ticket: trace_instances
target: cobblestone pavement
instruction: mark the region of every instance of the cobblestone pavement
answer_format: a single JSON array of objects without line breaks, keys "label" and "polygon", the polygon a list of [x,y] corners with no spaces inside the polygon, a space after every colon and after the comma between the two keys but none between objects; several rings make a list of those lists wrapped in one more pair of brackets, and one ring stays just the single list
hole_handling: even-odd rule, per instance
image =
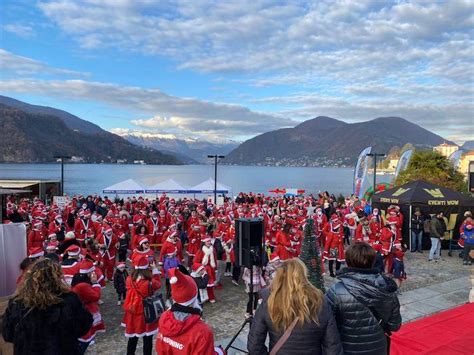
[{"label": "cobblestone pavement", "polygon": [[[405,257],[405,266],[408,278],[401,286],[402,295],[407,292],[416,294],[416,289],[429,287],[436,291],[438,285],[444,282],[464,277],[465,281],[470,273],[471,267],[462,265],[462,261],[458,256],[458,251],[454,252],[452,257],[447,256],[447,251],[443,250],[442,260],[437,263],[427,261],[427,251],[422,254],[408,252]],[[217,303],[213,304],[206,303],[204,307],[204,320],[213,327],[216,341],[230,338],[240,327],[244,321],[245,307],[248,299],[242,285],[238,287],[231,283],[230,279],[226,277],[223,282],[224,286],[222,290],[216,290]],[[103,297],[104,303],[101,307],[101,311],[106,323],[107,333],[97,335],[96,344],[90,346],[89,354],[125,354],[127,341],[123,333],[123,329],[120,325],[123,313],[122,308],[116,304],[115,292],[111,284],[103,290]],[[335,280],[325,275],[325,286],[329,287]],[[243,336],[249,330],[247,325],[242,332]],[[142,352],[140,340],[137,355]],[[466,282],[466,294],[470,285]]]}]

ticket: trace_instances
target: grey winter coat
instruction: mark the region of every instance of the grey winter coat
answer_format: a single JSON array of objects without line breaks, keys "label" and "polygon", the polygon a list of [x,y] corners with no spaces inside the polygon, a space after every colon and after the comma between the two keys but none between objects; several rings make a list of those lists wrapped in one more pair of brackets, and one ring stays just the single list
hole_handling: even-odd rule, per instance
[{"label": "grey winter coat", "polygon": [[340,281],[332,286],[326,294],[326,298],[331,306],[335,317],[345,354],[370,355],[387,354],[387,340],[385,334],[389,335],[400,328],[401,324],[400,306],[396,294],[397,286],[393,280],[383,276],[373,269],[364,269],[346,268],[339,277]]},{"label": "grey winter coat", "polygon": [[[325,300],[318,316],[319,325],[313,322],[307,323],[300,327],[296,326],[288,339],[279,351],[278,355],[287,355],[291,354],[304,355],[308,354],[315,355],[324,354],[339,355],[343,355],[342,347],[334,318],[330,308]],[[283,332],[276,332],[273,328],[269,314],[267,305],[269,294],[269,289],[266,289],[261,292],[262,302],[257,308],[248,337],[247,348],[250,355],[264,355],[270,353],[265,344],[267,334],[269,334],[269,340],[270,350],[274,347],[278,340],[283,334]]]}]

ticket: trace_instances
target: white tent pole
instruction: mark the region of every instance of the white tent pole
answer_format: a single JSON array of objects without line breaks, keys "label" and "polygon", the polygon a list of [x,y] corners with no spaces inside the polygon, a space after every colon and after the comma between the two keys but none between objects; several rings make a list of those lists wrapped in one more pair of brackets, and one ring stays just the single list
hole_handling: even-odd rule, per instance
[{"label": "white tent pole", "polygon": [[410,203],[409,210],[409,241],[409,245],[410,251],[414,250],[411,248],[413,248],[411,244],[412,244],[412,206]]}]

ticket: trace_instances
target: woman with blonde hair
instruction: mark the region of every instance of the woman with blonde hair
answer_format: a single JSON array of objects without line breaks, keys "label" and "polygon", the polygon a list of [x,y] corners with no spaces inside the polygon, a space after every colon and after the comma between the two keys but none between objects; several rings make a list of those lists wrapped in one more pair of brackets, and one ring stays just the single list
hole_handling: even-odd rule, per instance
[{"label": "woman with blonde hair", "polygon": [[249,333],[247,347],[250,354],[268,354],[269,352],[265,344],[267,333],[269,336],[269,342],[270,354],[296,354],[300,355],[309,354],[343,354],[336,323],[330,308],[324,299],[323,293],[309,282],[307,275],[307,268],[301,260],[294,258],[285,261],[277,268],[276,275],[271,284],[269,289],[265,289],[262,293],[263,301],[257,310]]},{"label": "woman with blonde hair", "polygon": [[79,354],[79,345],[78,338],[86,334],[92,324],[92,316],[84,307],[77,295],[69,290],[63,279],[63,275],[59,264],[49,259],[41,259],[33,264],[26,273],[23,281],[10,301],[4,317],[3,326],[3,336],[5,341],[14,343],[14,354]]}]

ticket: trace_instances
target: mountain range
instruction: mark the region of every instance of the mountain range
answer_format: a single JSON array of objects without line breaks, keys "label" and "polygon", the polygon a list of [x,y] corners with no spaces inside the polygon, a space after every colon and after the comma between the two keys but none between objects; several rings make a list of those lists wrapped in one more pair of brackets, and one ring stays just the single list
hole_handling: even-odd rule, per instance
[{"label": "mountain range", "polygon": [[417,148],[430,148],[443,142],[453,143],[417,125],[399,117],[381,117],[369,121],[356,123],[347,123],[330,117],[321,116],[306,121],[293,128],[280,129],[262,134],[246,141],[228,155],[225,160],[225,164],[248,165],[318,166],[348,166],[353,164],[361,150],[368,146],[372,146],[377,153],[388,153],[391,147],[396,146],[400,147],[407,143],[411,143]]},{"label": "mountain range", "polygon": [[221,154],[226,155],[238,146],[238,143],[234,142],[224,143],[221,144],[204,141],[194,140],[188,140],[172,138],[163,138],[162,135],[150,133],[134,132],[127,133],[116,133],[134,144],[155,149],[165,153],[173,154],[185,163],[209,163],[208,154]]},{"label": "mountain range", "polygon": [[147,148],[139,147],[116,135],[103,130],[98,130],[91,126],[87,126],[87,121],[82,122],[70,119],[69,123],[89,132],[93,129],[97,130],[96,133],[85,133],[79,129],[72,129],[60,118],[54,114],[30,113],[13,107],[0,104],[0,162],[33,163],[53,162],[56,155],[69,155],[80,161],[88,163],[114,163],[120,161],[130,163],[137,160],[152,164],[181,164],[178,158]]},{"label": "mountain range", "polygon": [[[207,163],[207,154],[222,154],[227,156],[222,164],[249,165],[303,166],[352,166],[363,147],[372,146],[377,153],[388,153],[393,146],[401,147],[410,142],[417,148],[428,149],[443,142],[451,142],[417,125],[399,117],[382,117],[360,123],[347,123],[330,117],[320,116],[306,121],[292,128],[284,128],[259,135],[240,144],[233,142],[220,144],[190,139],[178,139],[155,133],[136,132],[125,130],[116,134],[106,131],[97,125],[82,119],[65,111],[45,106],[32,105],[15,99],[0,95],[0,162],[47,162],[54,161],[53,156],[61,154],[79,157],[80,162],[133,162],[137,160],[152,164],[184,164]],[[469,150],[474,142],[468,141],[464,146]]]}]

